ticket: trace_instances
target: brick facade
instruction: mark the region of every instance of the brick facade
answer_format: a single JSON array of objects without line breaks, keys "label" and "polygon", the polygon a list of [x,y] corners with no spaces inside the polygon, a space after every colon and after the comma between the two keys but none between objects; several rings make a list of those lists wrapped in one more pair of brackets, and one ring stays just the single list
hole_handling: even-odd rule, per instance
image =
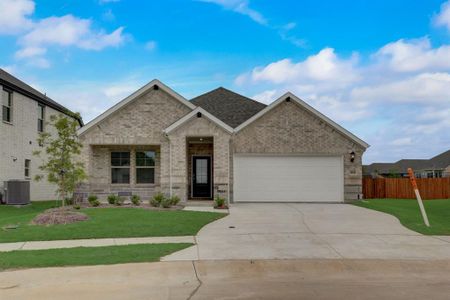
[{"label": "brick facade", "polygon": [[[3,187],[4,181],[13,180],[26,180],[30,181],[30,196],[32,201],[49,200],[53,200],[57,198],[56,191],[56,185],[49,183],[45,178],[38,182],[32,179],[37,175],[42,173],[38,168],[42,164],[45,157],[45,153],[40,157],[33,155],[33,151],[40,151],[45,150],[37,144],[37,139],[39,135],[37,124],[38,124],[38,101],[14,91],[13,93],[12,114],[12,123],[3,122],[0,118],[0,192],[3,191]],[[45,106],[44,113],[45,122],[49,122],[51,116],[60,114],[60,112],[48,106]],[[56,135],[56,130],[53,126],[46,124],[43,129],[52,135]],[[25,177],[25,160],[31,160],[29,177]],[[0,92],[4,87],[0,86]]]},{"label": "brick facade", "polygon": [[[362,192],[362,155],[365,149],[329,125],[306,110],[295,102],[282,102],[260,118],[238,132],[234,137],[232,145],[233,153],[262,153],[285,154],[312,155],[336,155],[343,156],[344,162],[344,199],[349,200],[357,199]],[[353,150],[355,153],[355,160],[351,163],[350,154]]]},{"label": "brick facade", "polygon": [[[232,200],[232,161],[234,153],[260,153],[314,155],[334,155],[343,157],[344,165],[344,196],[346,200],[357,199],[361,192],[362,167],[361,160],[364,148],[293,101],[281,103],[263,116],[237,133],[231,134],[204,116],[192,118],[165,136],[163,130],[190,112],[190,108],[161,89],[157,90],[151,89],[80,135],[80,140],[84,145],[82,159],[87,167],[89,179],[83,187],[84,192],[106,195],[122,189],[131,191],[148,199],[156,192],[170,193],[170,189],[184,201],[189,198],[190,166],[190,157],[196,151],[202,154],[207,150],[189,148],[188,137],[212,138],[213,142],[207,152],[212,153],[213,173],[213,194]],[[120,186],[111,184],[110,174],[111,170],[109,156],[112,149],[128,149],[132,153],[139,148],[157,149],[157,178],[155,184],[150,186],[138,186],[131,181],[130,185]],[[350,154],[353,150],[356,154],[354,162],[350,162]]]}]

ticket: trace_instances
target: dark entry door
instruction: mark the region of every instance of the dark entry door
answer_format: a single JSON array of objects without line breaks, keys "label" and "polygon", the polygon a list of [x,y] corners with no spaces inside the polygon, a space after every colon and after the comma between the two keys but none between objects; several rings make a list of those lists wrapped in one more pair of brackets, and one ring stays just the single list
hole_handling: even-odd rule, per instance
[{"label": "dark entry door", "polygon": [[192,197],[197,198],[211,198],[211,157],[207,156],[193,156],[192,177]]}]

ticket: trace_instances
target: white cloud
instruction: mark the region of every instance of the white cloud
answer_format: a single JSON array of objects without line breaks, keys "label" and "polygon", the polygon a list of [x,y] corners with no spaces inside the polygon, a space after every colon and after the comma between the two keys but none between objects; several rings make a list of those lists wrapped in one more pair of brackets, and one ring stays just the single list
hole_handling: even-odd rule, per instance
[{"label": "white cloud", "polygon": [[406,146],[414,144],[411,137],[403,137],[405,138],[400,138],[393,140],[393,141],[389,143],[394,146]]},{"label": "white cloud", "polygon": [[116,47],[122,45],[125,40],[123,33],[124,28],[120,27],[108,34],[103,30],[97,30],[93,29],[92,20],[80,18],[72,15],[56,16],[31,21],[31,17],[34,11],[35,3],[31,0],[0,0],[0,34],[13,34],[18,35],[18,42],[21,47],[15,54],[15,58],[19,60],[24,60],[29,65],[45,68],[50,66],[49,61],[44,57],[48,48],[53,46],[66,47],[77,47],[86,50],[101,50],[108,47]]},{"label": "white cloud", "polygon": [[450,30],[450,1],[447,1],[441,5],[441,9],[434,19],[434,24],[437,26],[441,26],[446,27],[449,32]]},{"label": "white cloud", "polygon": [[269,104],[275,100],[276,100],[277,90],[267,90],[253,96],[252,99],[253,99],[265,104]]},{"label": "white cloud", "polygon": [[249,1],[247,0],[200,0],[198,1],[212,3],[219,5],[228,10],[230,10],[249,17],[250,18],[254,21],[262,25],[267,25],[267,21],[261,13],[249,7]]},{"label": "white cloud", "polygon": [[114,46],[118,46],[122,44],[124,40],[122,33],[123,27],[117,29],[108,35],[102,31],[96,32],[91,28],[93,22],[88,19],[81,19],[70,15],[66,15],[61,17],[51,17],[40,20],[29,33],[25,35],[20,39],[20,43],[26,47],[34,47],[38,46],[45,47],[50,45],[67,46],[75,46],[83,49],[92,50],[100,50],[106,47]]},{"label": "white cloud", "polygon": [[150,51],[151,51],[155,49],[157,45],[156,41],[148,41],[145,45],[145,49],[149,50]]},{"label": "white cloud", "polygon": [[34,11],[35,5],[32,0],[0,0],[0,34],[14,34],[25,31],[32,26],[32,21],[28,18]]},{"label": "white cloud", "polygon": [[442,146],[450,144],[450,53],[450,45],[432,46],[428,38],[410,40],[403,39],[387,44],[376,51],[365,60],[360,61],[357,54],[344,59],[331,48],[327,48],[302,60],[295,61],[289,58],[278,60],[245,72],[236,77],[235,84],[259,91],[253,98],[264,103],[268,103],[289,90],[323,113],[358,135],[372,145],[364,156],[364,162],[397,160],[406,156],[413,157],[428,157],[443,151]]},{"label": "white cloud", "polygon": [[24,48],[20,50],[15,53],[15,58],[20,59],[28,58],[38,56],[44,55],[47,51],[47,49],[46,48],[38,47],[27,47],[29,48]]},{"label": "white cloud", "polygon": [[360,87],[354,88],[351,94],[352,98],[357,99],[363,99],[366,101],[391,102],[413,103],[430,104],[439,104],[450,105],[450,73],[425,73],[390,83],[378,85]]},{"label": "white cloud", "polygon": [[[355,67],[358,60],[356,54],[349,59],[339,59],[332,48],[325,48],[315,55],[310,56],[306,59],[298,62],[294,62],[290,59],[285,59],[266,65],[268,66],[254,68],[250,75],[250,79],[254,82],[266,81],[277,84],[304,81],[333,81],[334,83],[343,84],[350,83],[358,80],[359,76]],[[242,83],[246,78],[241,77],[237,80]]]},{"label": "white cloud", "polygon": [[379,60],[381,64],[385,64],[392,70],[398,72],[409,72],[425,70],[446,70],[450,69],[450,46],[446,45],[433,49],[428,38],[422,38],[408,41],[402,39],[392,43],[387,44],[378,51],[374,56]]}]

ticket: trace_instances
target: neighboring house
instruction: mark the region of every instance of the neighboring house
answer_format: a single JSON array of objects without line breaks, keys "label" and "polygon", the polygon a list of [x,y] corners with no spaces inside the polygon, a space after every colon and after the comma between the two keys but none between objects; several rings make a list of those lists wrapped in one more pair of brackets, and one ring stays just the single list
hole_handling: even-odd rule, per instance
[{"label": "neighboring house", "polygon": [[370,176],[375,177],[379,176],[384,177],[408,177],[407,169],[412,168],[417,178],[431,178],[450,177],[450,149],[430,159],[403,159],[393,163],[372,163],[372,164],[363,166],[363,172],[364,176]]},{"label": "neighboring house", "polygon": [[217,195],[235,202],[245,201],[264,202],[290,201],[335,202],[361,198],[362,188],[362,156],[368,144],[323,115],[291,93],[287,93],[268,106],[222,88],[217,89],[188,101],[159,81],[153,80],[78,130],[80,140],[84,145],[82,156],[90,179],[79,190],[86,193],[99,195],[103,198],[110,193],[129,192],[148,199],[157,192],[178,195],[182,201],[193,199],[212,199]]},{"label": "neighboring house", "polygon": [[[32,178],[39,173],[38,168],[42,161],[37,157],[32,155],[33,151],[43,149],[38,145],[37,140],[39,133],[44,131],[52,133],[55,129],[50,126],[46,125],[51,115],[62,113],[72,117],[74,114],[64,107],[0,68],[0,95],[2,115],[0,125],[0,194],[3,190],[4,181],[16,179],[30,181],[31,196],[31,200],[42,200],[55,199],[55,186],[44,180],[40,182],[35,182]],[[79,119],[80,127],[83,120]]]}]

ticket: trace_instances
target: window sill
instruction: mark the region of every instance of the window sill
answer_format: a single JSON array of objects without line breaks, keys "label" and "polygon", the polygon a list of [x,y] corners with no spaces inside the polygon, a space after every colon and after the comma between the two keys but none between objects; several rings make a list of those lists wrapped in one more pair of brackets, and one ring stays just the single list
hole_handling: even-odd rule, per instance
[{"label": "window sill", "polygon": [[13,126],[13,123],[12,122],[4,121],[3,119],[3,123],[6,124]]}]

